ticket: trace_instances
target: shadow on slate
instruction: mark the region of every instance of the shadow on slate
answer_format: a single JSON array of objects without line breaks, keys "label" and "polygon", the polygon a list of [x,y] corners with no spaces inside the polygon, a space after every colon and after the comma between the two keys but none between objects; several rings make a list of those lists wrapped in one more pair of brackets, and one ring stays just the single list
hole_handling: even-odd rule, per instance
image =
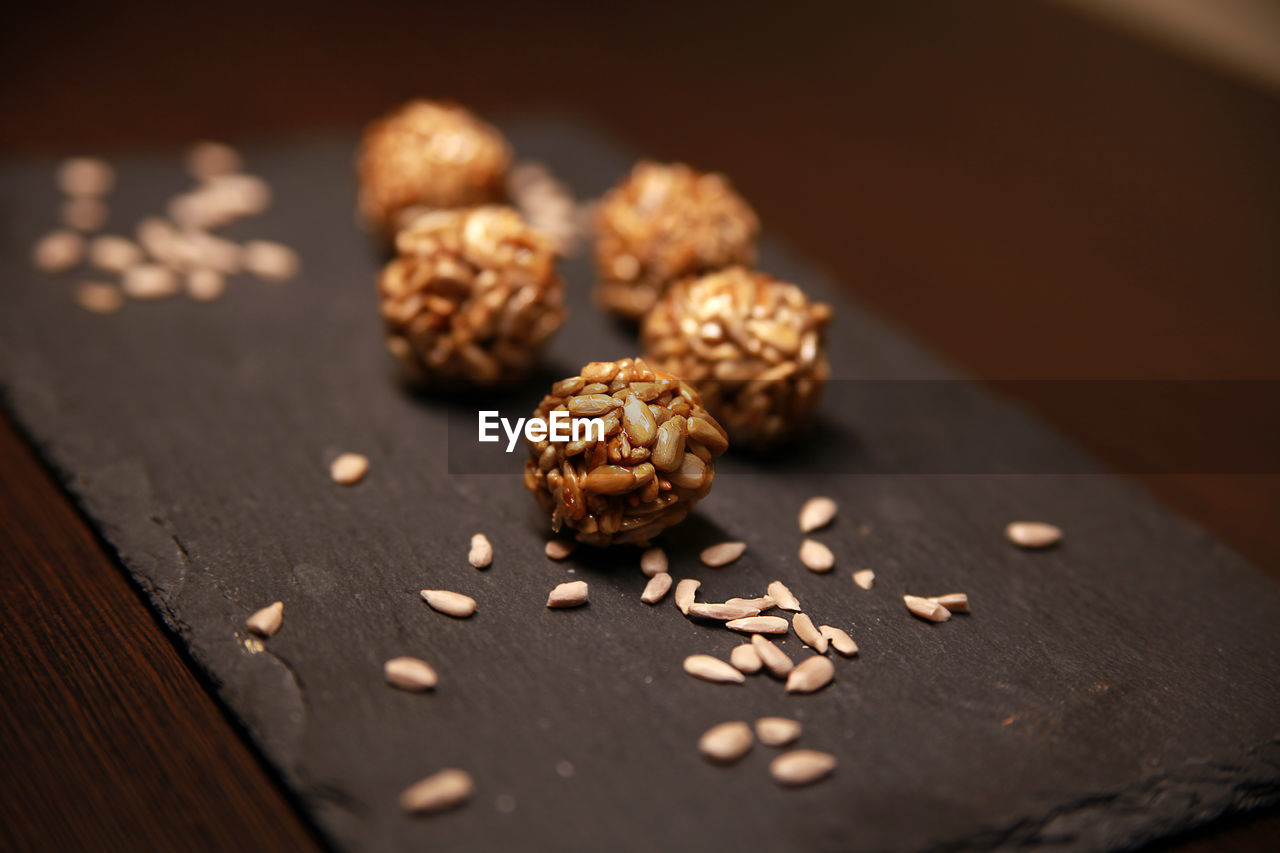
[{"label": "shadow on slate", "polygon": [[[1112,476],[917,476],[813,474],[814,466],[729,457],[694,520],[666,536],[675,577],[699,576],[706,601],[757,594],[782,577],[817,621],[848,627],[862,649],[856,660],[837,660],[836,683],[816,696],[789,697],[767,676],[733,687],[696,682],[681,671],[682,658],[698,651],[726,657],[740,636],[685,620],[671,604],[643,606],[635,551],[580,553],[562,565],[541,556],[545,532],[518,475],[523,455],[498,456],[510,474],[460,474],[446,447],[472,441],[476,401],[423,400],[404,393],[391,378],[371,289],[377,261],[353,222],[352,137],[247,150],[248,166],[271,180],[277,200],[268,215],[236,225],[233,236],[279,239],[302,251],[303,275],[279,286],[237,278],[219,303],[132,303],[108,318],[75,308],[72,275],[47,277],[29,268],[30,245],[53,224],[52,162],[11,164],[2,171],[0,362],[6,404],[87,514],[330,839],[343,848],[530,849],[967,849],[1029,844],[1105,848],[1159,837],[1230,811],[1274,801],[1280,791],[1280,587],[1214,540]],[[956,375],[774,244],[766,244],[761,265],[837,305],[831,356],[842,379],[949,379]],[[791,715],[806,723],[800,746],[835,752],[841,765],[829,781],[807,790],[781,790],[766,774],[773,750],[760,746],[730,769],[703,762],[694,743],[711,724],[769,714]],[[884,412],[856,407],[856,395],[829,395],[815,440],[793,454],[858,453],[876,470],[894,470],[896,426],[906,417],[930,423],[992,411],[1002,403],[969,385],[949,411]],[[578,124],[550,120],[508,128],[521,157],[544,160],[584,198],[596,196],[627,169],[630,155]],[[580,257],[564,264],[572,315],[547,354],[548,373],[634,353],[635,341],[590,306],[590,263]],[[112,230],[151,212],[186,184],[176,155],[122,160]],[[395,795],[423,775],[457,765],[476,777],[476,797],[465,809],[423,820],[401,814]],[[822,492],[840,500],[841,517],[818,536],[837,552],[838,569],[821,577],[799,567],[796,512],[803,499]],[[381,662],[403,653],[427,658],[441,674],[435,695],[406,695],[383,685]],[[1023,553],[1006,544],[1001,528],[1015,517],[1053,520],[1068,531],[1063,545],[1045,553]],[[967,591],[974,613],[935,626],[910,617],[899,596]],[[244,617],[277,598],[286,602],[284,629],[258,654],[245,645]],[[1097,469],[1047,428],[1022,417],[1019,436],[1076,472]],[[429,611],[416,594],[423,587],[453,588],[478,598],[478,614],[460,622]],[[328,480],[326,462],[343,449],[368,453],[373,470],[360,486],[340,489]],[[557,613],[542,606],[553,584],[576,577],[591,581],[591,605]],[[748,541],[747,555],[721,570],[698,565],[697,549],[724,536]],[[468,537],[487,532],[497,553],[488,572],[466,564]],[[869,566],[878,574],[872,591],[857,589],[849,572]]]}]

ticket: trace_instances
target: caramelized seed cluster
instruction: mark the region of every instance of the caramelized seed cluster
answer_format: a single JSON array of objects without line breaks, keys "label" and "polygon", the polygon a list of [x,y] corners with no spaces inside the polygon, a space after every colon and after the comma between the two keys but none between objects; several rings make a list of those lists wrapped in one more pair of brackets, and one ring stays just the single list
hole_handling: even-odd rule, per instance
[{"label": "caramelized seed cluster", "polygon": [[380,308],[386,329],[388,349],[400,360],[410,379],[421,384],[491,385],[516,379],[529,370],[542,346],[564,321],[563,282],[555,269],[555,254],[547,238],[524,223],[514,209],[492,206],[466,210],[438,211],[423,215],[396,236],[397,257],[387,264],[379,278]]},{"label": "caramelized seed cluster", "polygon": [[760,448],[774,443],[801,429],[815,408],[830,370],[824,351],[824,332],[833,315],[829,305],[810,302],[800,288],[762,273],[735,267],[674,284],[644,321],[641,338],[647,358],[655,365],[686,378],[700,390],[710,411],[719,419],[735,442]]},{"label": "caramelized seed cluster", "polygon": [[509,145],[497,130],[458,105],[415,99],[370,124],[364,132],[358,163],[361,213],[377,228],[389,237],[426,209],[467,207],[501,201],[511,157]]},{"label": "caramelized seed cluster", "polygon": [[755,257],[755,241],[760,228],[756,215],[722,175],[703,173],[681,164],[667,165],[643,162],[635,167],[628,178],[604,197],[597,211],[596,259],[599,282],[596,295],[604,307],[628,319],[641,319],[674,280],[738,264],[751,264]]},{"label": "caramelized seed cluster", "polygon": [[587,441],[588,432],[583,428],[578,441],[541,441],[529,443],[530,457],[525,466],[525,485],[551,517],[552,529],[571,528],[579,541],[591,544],[646,543],[664,529],[684,519],[696,503],[710,491],[714,475],[713,459],[729,447],[726,433],[702,405],[697,391],[669,373],[650,369],[641,359],[586,364],[579,375],[557,382],[533,415],[550,422],[552,412],[565,411],[576,421],[600,420],[604,425],[605,441]]}]

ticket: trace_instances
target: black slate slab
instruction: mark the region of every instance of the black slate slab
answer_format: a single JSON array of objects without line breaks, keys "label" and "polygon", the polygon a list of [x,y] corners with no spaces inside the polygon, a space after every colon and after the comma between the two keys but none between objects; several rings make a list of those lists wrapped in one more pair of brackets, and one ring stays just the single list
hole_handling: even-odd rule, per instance
[{"label": "black slate slab", "polygon": [[[352,137],[249,149],[248,166],[271,180],[277,199],[267,216],[235,226],[232,235],[277,238],[301,249],[305,272],[287,285],[236,280],[220,303],[130,303],[118,316],[92,316],[72,304],[73,276],[44,276],[29,267],[29,246],[55,222],[50,163],[9,164],[0,175],[0,372],[6,404],[316,820],[337,846],[354,849],[880,849],[1063,846],[1091,849],[1136,843],[1280,796],[1280,587],[1205,534],[1093,465],[1052,433],[966,383],[951,383],[946,407],[930,395],[906,395],[898,406],[869,406],[859,383],[836,387],[812,440],[772,460],[730,458],[696,517],[665,538],[675,577],[701,577],[706,600],[759,593],[775,577],[787,581],[816,620],[848,627],[862,649],[822,694],[790,698],[766,676],[732,687],[695,682],[679,668],[688,653],[727,655],[740,636],[685,620],[671,604],[643,606],[635,552],[580,553],[563,565],[543,558],[541,521],[519,483],[520,456],[475,457],[474,412],[490,398],[416,399],[391,382],[370,290],[378,261],[353,223]],[[952,371],[848,300],[818,272],[768,243],[761,264],[837,305],[831,356],[840,379],[955,379]],[[759,746],[737,767],[711,767],[696,755],[696,737],[713,723],[770,714],[794,715],[807,725],[799,745],[835,752],[841,766],[827,783],[801,791],[778,789],[766,776],[771,750]],[[577,124],[551,121],[508,128],[522,157],[544,160],[584,198],[596,196],[627,168],[630,156]],[[955,451],[1011,447],[1058,475],[894,476],[913,454],[897,437],[933,433],[943,445],[955,424],[1000,423]],[[547,377],[588,361],[632,354],[632,339],[590,307],[588,263],[566,262],[572,316],[547,355]],[[175,154],[122,160],[112,230],[152,211],[186,183]],[[470,769],[479,788],[467,808],[423,821],[400,814],[395,794],[421,776],[448,765]],[[838,569],[819,577],[798,566],[795,511],[817,492],[838,498],[842,514],[820,537],[838,553]],[[407,695],[382,685],[381,662],[406,653],[434,662],[442,680],[435,695]],[[935,626],[907,615],[901,593],[968,592],[975,612]],[[1050,519],[1068,531],[1061,548],[1021,553],[1002,539],[1003,524],[1022,517]],[[459,622],[429,611],[416,594],[423,586],[458,589],[480,600],[475,618]],[[242,627],[248,613],[278,598],[286,603],[284,630],[256,654]],[[368,453],[373,471],[354,489],[329,483],[326,462],[342,449]],[[553,584],[576,577],[591,582],[591,605],[572,612],[542,606]],[[697,548],[722,537],[748,541],[746,557],[720,570],[698,565]],[[466,564],[468,537],[485,530],[498,555],[485,573]],[[849,572],[870,566],[878,575],[871,592],[854,587]],[[518,412],[522,401],[495,396],[495,406]]]}]

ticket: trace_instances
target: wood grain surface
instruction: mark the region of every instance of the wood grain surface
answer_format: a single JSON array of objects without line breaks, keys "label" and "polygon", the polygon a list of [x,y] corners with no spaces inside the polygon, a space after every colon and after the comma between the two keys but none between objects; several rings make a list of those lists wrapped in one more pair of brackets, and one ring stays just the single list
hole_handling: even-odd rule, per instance
[{"label": "wood grain surface", "polygon": [[6,421],[0,424],[0,564],[5,568],[0,594],[5,619],[0,620],[0,751],[6,771],[0,775],[0,795],[5,819],[0,822],[0,846],[7,850],[38,849],[307,849],[317,841],[189,668],[188,663],[54,483]]},{"label": "wood grain surface", "polygon": [[[1028,3],[934,5],[921,14],[883,6],[742,8],[731,15],[686,7],[639,16],[620,10],[490,6],[422,11],[417,3],[345,10],[308,4],[304,24],[293,5],[231,4],[175,9],[169,3],[29,5],[11,13],[0,36],[0,149],[10,153],[119,152],[213,136],[235,141],[363,120],[399,99],[420,93],[453,95],[486,111],[561,108],[588,115],[653,153],[727,170],[761,211],[768,227],[826,265],[860,297],[978,375],[996,377],[1165,376],[1207,378],[1276,378],[1280,258],[1272,237],[1280,217],[1280,114],[1275,99],[1067,14]],[[240,788],[234,735],[198,723],[200,713],[166,715],[140,727],[132,717],[104,718],[88,729],[35,678],[18,678],[6,655],[4,756],[55,727],[65,732],[67,772],[28,759],[22,775],[53,773],[82,780],[118,816],[143,801],[156,804],[156,833],[182,831],[173,805],[200,798],[198,779]],[[1274,475],[1146,477],[1153,491],[1269,571],[1280,571],[1279,483]],[[79,598],[45,589],[41,610],[59,614],[60,640],[45,652],[79,682],[95,676],[95,634],[74,618]],[[78,523],[47,491],[6,503],[5,540],[59,542],[74,536]],[[119,764],[97,772],[119,744],[154,737],[198,750],[204,776],[152,774]],[[23,838],[55,837],[69,821],[81,840],[114,823],[102,810],[19,809],[5,796],[6,822]],[[1032,399],[1061,426],[1122,465],[1149,449],[1143,436],[1119,434],[1089,411],[1052,411],[1052,401]],[[1273,818],[1198,833],[1187,845],[1202,849],[1267,849],[1280,824]],[[196,686],[137,667],[120,690],[150,707],[180,689],[189,703],[209,702]],[[115,599],[108,609],[133,653],[163,639],[144,610]],[[55,567],[80,588],[112,566],[99,551]],[[243,847],[260,827],[250,811],[231,809],[217,821],[220,832]],[[55,570],[48,557],[11,559],[6,549],[6,577]],[[28,452],[6,438],[5,463],[32,478]],[[32,614],[6,602],[7,629],[23,632]],[[266,796],[254,799],[285,825],[290,813]],[[5,477],[5,498],[28,487]]]}]

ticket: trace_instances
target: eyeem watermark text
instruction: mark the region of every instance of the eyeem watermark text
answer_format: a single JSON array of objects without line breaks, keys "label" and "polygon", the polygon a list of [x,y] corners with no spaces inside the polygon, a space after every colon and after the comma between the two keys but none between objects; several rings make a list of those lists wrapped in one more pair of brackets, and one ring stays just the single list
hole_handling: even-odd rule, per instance
[{"label": "eyeem watermark text", "polygon": [[579,441],[602,442],[606,439],[604,422],[599,419],[574,419],[567,411],[554,411],[550,413],[549,420],[538,417],[517,419],[513,425],[509,418],[501,417],[499,411],[483,411],[478,412],[478,440],[482,442],[495,443],[500,441],[499,426],[508,438],[506,452],[512,453],[521,434],[531,443],[546,440],[557,442]]}]

